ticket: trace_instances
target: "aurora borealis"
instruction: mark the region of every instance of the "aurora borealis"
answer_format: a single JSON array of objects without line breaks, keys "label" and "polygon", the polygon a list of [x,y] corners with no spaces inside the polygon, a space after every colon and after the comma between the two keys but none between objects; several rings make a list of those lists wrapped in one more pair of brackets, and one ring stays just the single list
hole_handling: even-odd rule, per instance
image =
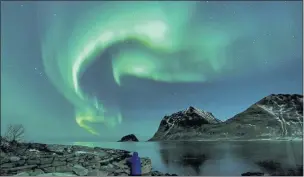
[{"label": "aurora borealis", "polygon": [[[1,83],[2,121],[6,123],[21,121],[29,130],[29,137],[45,139],[49,137],[54,139],[58,136],[68,138],[84,137],[115,140],[128,133],[135,133],[146,139],[154,133],[162,116],[193,105],[214,113],[216,117],[224,120],[243,110],[262,97],[272,93],[302,93],[302,2],[189,2],[82,2],[2,2],[1,7],[1,47]],[[51,127],[59,132],[41,133],[39,137],[35,132],[51,131]],[[48,127],[37,128],[45,123]]]}]

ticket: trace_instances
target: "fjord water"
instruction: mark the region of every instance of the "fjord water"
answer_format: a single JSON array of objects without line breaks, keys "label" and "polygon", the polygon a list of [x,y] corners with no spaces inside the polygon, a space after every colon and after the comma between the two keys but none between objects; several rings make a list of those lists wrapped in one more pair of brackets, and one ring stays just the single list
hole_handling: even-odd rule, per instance
[{"label": "fjord water", "polygon": [[238,176],[245,172],[252,171],[266,172],[255,163],[264,160],[272,160],[281,163],[284,167],[288,167],[292,168],[297,165],[303,165],[303,141],[191,141],[185,141],[183,142],[101,142],[77,143],[75,144],[90,146],[95,146],[107,148],[121,149],[131,151],[137,151],[141,157],[148,157],[152,159],[153,170],[169,173],[174,173],[180,175],[208,175],[212,176],[223,175],[233,175]]}]

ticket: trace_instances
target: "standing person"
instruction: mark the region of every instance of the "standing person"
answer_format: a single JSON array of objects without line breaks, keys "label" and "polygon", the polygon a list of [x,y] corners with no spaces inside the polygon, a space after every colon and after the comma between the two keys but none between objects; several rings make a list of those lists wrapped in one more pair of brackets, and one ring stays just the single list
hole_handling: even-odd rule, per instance
[{"label": "standing person", "polygon": [[128,163],[130,163],[131,169],[131,176],[141,176],[141,162],[137,152],[133,152],[133,153],[132,157],[128,159]]}]

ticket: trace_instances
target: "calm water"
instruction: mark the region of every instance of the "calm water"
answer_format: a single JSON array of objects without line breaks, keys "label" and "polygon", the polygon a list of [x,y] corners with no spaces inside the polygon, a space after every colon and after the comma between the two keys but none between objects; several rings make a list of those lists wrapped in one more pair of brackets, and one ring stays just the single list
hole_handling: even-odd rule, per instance
[{"label": "calm water", "polygon": [[201,142],[140,142],[136,143],[130,142],[124,142],[84,143],[75,143],[80,145],[97,146],[107,148],[123,149],[130,151],[137,151],[141,157],[150,157],[152,160],[154,170],[170,173],[175,173],[179,175],[209,175],[213,176],[220,175],[239,175],[242,173],[249,171],[263,171],[254,163],[261,160],[274,160],[281,163],[285,166],[303,165],[303,146],[302,141],[280,141],[228,142]]}]

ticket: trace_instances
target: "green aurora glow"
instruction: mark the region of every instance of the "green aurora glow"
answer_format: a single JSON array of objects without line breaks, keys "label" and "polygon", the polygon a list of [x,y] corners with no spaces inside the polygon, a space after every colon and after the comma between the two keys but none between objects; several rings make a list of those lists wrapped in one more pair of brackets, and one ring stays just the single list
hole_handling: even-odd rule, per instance
[{"label": "green aurora glow", "polygon": [[[42,38],[42,49],[45,71],[56,87],[75,107],[75,117],[78,125],[93,134],[100,134],[88,125],[92,123],[103,123],[109,126],[114,126],[124,121],[120,112],[112,116],[104,116],[107,109],[102,102],[95,103],[94,99],[83,92],[79,83],[79,79],[96,57],[109,48],[119,43],[127,43],[133,39],[149,50],[140,50],[136,48],[122,49],[117,53],[113,54],[112,61],[113,75],[117,84],[123,86],[122,77],[129,76],[171,83],[190,82],[202,82],[211,81],[219,77],[237,73],[244,74],[251,71],[250,68],[238,71],[235,62],[239,60],[247,60],[243,58],[239,59],[227,57],[228,50],[231,44],[236,42],[238,38],[252,34],[260,27],[257,23],[247,22],[254,19],[245,18],[236,22],[231,18],[226,17],[225,21],[204,23],[193,23],[193,15],[197,10],[197,6],[204,2],[108,2],[91,9],[87,14],[81,14],[75,25],[70,27],[69,40],[64,43],[61,39],[61,31],[66,28],[64,20],[54,20],[50,22],[48,32]],[[276,43],[265,38],[258,41],[260,45],[251,45],[243,48],[246,53],[250,47],[250,52],[255,54],[255,60],[247,61],[257,66],[269,57],[270,50],[278,50],[289,44]],[[202,15],[202,19],[209,18]],[[266,48],[271,45],[271,49]]]}]

